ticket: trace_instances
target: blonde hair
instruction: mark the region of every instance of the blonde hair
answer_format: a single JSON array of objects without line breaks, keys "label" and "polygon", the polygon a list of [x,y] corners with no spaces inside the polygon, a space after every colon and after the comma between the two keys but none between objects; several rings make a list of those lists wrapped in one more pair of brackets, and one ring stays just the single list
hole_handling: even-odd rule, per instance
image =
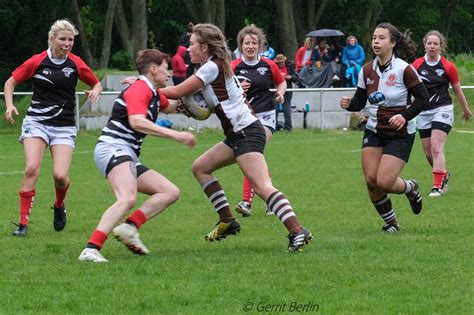
[{"label": "blonde hair", "polygon": [[447,41],[443,34],[440,32],[436,30],[430,30],[430,31],[426,33],[423,39],[423,44],[426,45],[427,39],[430,36],[437,36],[440,40],[440,44],[441,50],[444,54],[446,52],[447,46]]},{"label": "blonde hair", "polygon": [[51,27],[49,32],[48,33],[48,46],[52,48],[54,38],[56,37],[58,32],[63,31],[70,31],[74,36],[78,35],[78,32],[76,28],[73,23],[66,19],[62,19],[55,21]]},{"label": "blonde hair", "polygon": [[230,64],[231,60],[230,51],[227,46],[225,37],[221,31],[218,27],[212,24],[206,23],[201,23],[194,26],[193,31],[194,36],[195,35],[196,39],[199,44],[207,44],[209,53],[209,56],[214,56],[218,59],[222,61],[222,65],[225,77],[228,78],[233,76],[233,72]]},{"label": "blonde hair", "polygon": [[305,42],[304,40],[304,45],[305,47],[308,42],[311,46],[311,48],[313,48],[314,42],[312,38],[310,37],[306,37]]},{"label": "blonde hair", "polygon": [[245,36],[249,35],[253,35],[257,37],[260,51],[262,51],[265,43],[266,43],[266,37],[264,32],[259,28],[253,24],[246,26],[240,30],[237,36],[238,46],[240,51],[243,51],[242,48],[243,43]]}]

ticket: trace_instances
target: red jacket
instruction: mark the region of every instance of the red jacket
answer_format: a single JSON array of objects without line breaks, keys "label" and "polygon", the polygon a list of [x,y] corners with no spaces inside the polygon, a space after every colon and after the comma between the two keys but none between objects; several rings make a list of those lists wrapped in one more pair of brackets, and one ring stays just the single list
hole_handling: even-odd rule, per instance
[{"label": "red jacket", "polygon": [[311,51],[311,55],[309,59],[306,63],[307,64],[303,64],[303,58],[306,51],[307,50],[305,46],[304,46],[302,47],[301,47],[297,50],[295,58],[295,67],[296,72],[298,72],[306,65],[311,65],[312,61],[313,50]]},{"label": "red jacket", "polygon": [[171,66],[173,70],[173,75],[174,77],[185,78],[186,76],[186,72],[187,66],[184,61],[184,57],[186,53],[186,47],[182,46],[178,46],[176,54],[171,58]]}]

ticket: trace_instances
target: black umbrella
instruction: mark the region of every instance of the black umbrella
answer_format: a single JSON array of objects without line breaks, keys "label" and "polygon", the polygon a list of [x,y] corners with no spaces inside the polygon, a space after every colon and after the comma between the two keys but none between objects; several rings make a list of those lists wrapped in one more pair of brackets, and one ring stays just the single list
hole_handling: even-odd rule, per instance
[{"label": "black umbrella", "polygon": [[342,36],[346,35],[342,32],[338,30],[332,29],[318,29],[320,30],[315,30],[310,32],[305,36],[310,37],[323,37],[338,36]]}]

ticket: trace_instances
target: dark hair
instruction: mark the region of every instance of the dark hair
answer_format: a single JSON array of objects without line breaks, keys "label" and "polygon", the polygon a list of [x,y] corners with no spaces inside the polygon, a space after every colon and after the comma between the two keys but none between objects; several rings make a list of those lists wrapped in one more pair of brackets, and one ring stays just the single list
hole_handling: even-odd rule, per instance
[{"label": "dark hair", "polygon": [[411,56],[415,56],[417,46],[415,42],[410,38],[410,33],[408,29],[405,33],[401,33],[395,26],[390,23],[381,23],[376,26],[376,28],[383,28],[388,30],[391,38],[391,42],[395,43],[393,50],[396,56],[402,59],[405,59]]},{"label": "dark hair", "polygon": [[161,65],[165,60],[168,64],[170,60],[169,55],[164,53],[157,49],[146,49],[139,52],[135,62],[138,72],[143,75],[147,73],[150,65],[154,64]]},{"label": "dark hair", "polygon": [[209,53],[209,57],[213,55],[218,58],[217,59],[221,60],[225,78],[233,77],[233,72],[230,65],[231,59],[230,55],[229,50],[226,43],[225,37],[221,31],[218,27],[212,24],[206,24],[202,23],[194,26],[193,31],[194,36],[195,35],[196,39],[199,44],[207,44]]}]

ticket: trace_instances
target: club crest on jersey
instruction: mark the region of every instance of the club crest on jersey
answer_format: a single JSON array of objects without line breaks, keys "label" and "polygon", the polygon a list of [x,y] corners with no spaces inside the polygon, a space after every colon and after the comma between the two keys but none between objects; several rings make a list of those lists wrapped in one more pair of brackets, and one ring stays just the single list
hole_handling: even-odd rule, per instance
[{"label": "club crest on jersey", "polygon": [[395,73],[390,73],[388,76],[388,77],[385,83],[386,86],[395,86],[396,84],[397,77]]},{"label": "club crest on jersey", "polygon": [[51,70],[48,68],[44,68],[46,69],[43,69],[42,73],[45,75],[50,75],[51,74]]},{"label": "club crest on jersey", "polygon": [[375,83],[375,81],[370,79],[370,78],[367,77],[366,81],[366,85],[371,85]]},{"label": "club crest on jersey", "polygon": [[70,77],[70,76],[74,71],[75,70],[69,67],[67,67],[63,69],[62,70],[66,77]]},{"label": "club crest on jersey", "polygon": [[443,69],[436,69],[435,71],[440,78],[445,72]]},{"label": "club crest on jersey", "polygon": [[261,76],[265,75],[265,74],[268,70],[268,68],[264,67],[260,67],[256,69],[258,73],[259,71],[260,75],[263,75]]}]

